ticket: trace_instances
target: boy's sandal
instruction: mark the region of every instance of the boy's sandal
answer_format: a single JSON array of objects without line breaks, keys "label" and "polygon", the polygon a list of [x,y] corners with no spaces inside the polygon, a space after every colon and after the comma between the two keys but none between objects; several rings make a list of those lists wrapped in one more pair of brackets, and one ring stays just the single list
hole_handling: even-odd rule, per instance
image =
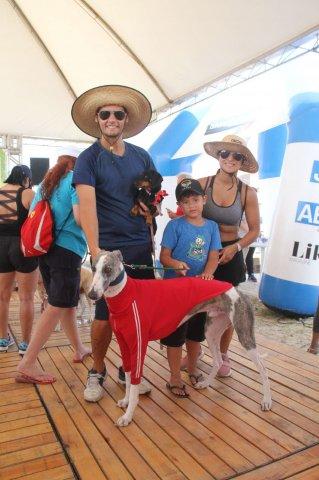
[{"label": "boy's sandal", "polygon": [[310,347],[307,349],[307,353],[308,352],[315,355],[319,355],[319,347],[313,348],[314,347]]},{"label": "boy's sandal", "polygon": [[170,383],[166,383],[166,388],[175,396],[179,398],[187,398],[190,396],[188,392],[186,390],[186,385],[184,384],[180,386],[178,385],[171,385]]},{"label": "boy's sandal", "polygon": [[197,374],[199,375],[193,374],[189,374],[189,378],[192,385],[193,386],[194,386],[199,382],[203,381],[204,379],[204,377],[202,373]]}]

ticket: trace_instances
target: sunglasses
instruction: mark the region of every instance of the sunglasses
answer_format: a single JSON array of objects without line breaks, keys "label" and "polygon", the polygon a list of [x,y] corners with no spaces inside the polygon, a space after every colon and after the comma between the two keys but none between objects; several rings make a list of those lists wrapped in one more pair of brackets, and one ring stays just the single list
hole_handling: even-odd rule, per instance
[{"label": "sunglasses", "polygon": [[98,112],[98,115],[101,120],[105,120],[109,119],[112,113],[117,120],[122,120],[125,118],[126,114],[126,112],[122,111],[114,111],[102,110]]},{"label": "sunglasses", "polygon": [[237,152],[233,152],[226,150],[222,150],[218,152],[218,154],[222,159],[226,159],[231,155],[237,161],[243,161],[245,160],[245,156],[242,154]]}]

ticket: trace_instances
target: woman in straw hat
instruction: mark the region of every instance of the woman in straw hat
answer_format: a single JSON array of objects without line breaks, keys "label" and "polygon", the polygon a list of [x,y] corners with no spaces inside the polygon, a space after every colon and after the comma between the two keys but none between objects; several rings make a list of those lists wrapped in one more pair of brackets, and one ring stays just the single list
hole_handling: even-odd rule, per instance
[{"label": "woman in straw hat", "polygon": [[[135,179],[149,169],[156,170],[148,153],[143,149],[123,140],[138,134],[148,125],[152,112],[150,103],[142,93],[132,88],[118,85],[108,85],[94,88],[82,94],[75,102],[72,108],[72,117],[77,126],[87,134],[97,139],[95,143],[79,155],[76,165],[73,180],[79,195],[81,224],[86,236],[93,263],[101,250],[121,250],[125,263],[152,266],[152,251],[150,233],[143,216],[131,217],[130,212],[134,202],[132,186]],[[92,354],[94,362],[92,368],[89,372],[84,397],[87,401],[96,402],[104,395],[103,382],[107,375],[104,359],[112,334],[108,319],[108,312],[105,300],[101,299],[96,304],[95,317],[91,329]],[[154,278],[152,269],[134,270],[127,268],[128,274],[136,278]],[[140,393],[147,393],[151,387],[143,380],[140,385]],[[119,369],[119,382],[125,383],[125,373]],[[145,214],[141,208],[140,215]]]},{"label": "woman in straw hat", "polygon": [[[203,212],[203,216],[218,223],[223,247],[220,253],[219,265],[214,274],[215,279],[231,282],[235,287],[246,279],[245,266],[242,249],[250,245],[259,236],[260,226],[259,208],[256,191],[242,182],[237,177],[238,172],[256,173],[258,169],[258,163],[246,145],[245,141],[236,135],[227,135],[220,141],[208,142],[204,144],[204,151],[218,160],[220,168],[215,175],[198,179],[207,196],[207,200]],[[232,327],[223,334],[221,341],[221,350],[223,358],[223,364],[217,375],[224,377],[231,374],[229,359],[227,353],[233,332]],[[243,237],[239,239],[238,231],[244,212],[248,226],[248,231]]]}]

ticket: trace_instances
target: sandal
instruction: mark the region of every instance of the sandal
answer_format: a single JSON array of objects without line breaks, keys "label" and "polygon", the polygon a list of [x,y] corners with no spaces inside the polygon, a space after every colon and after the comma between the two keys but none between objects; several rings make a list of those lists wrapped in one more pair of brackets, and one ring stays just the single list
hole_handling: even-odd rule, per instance
[{"label": "sandal", "polygon": [[184,384],[180,385],[182,386],[174,385],[169,384],[171,383],[166,383],[166,388],[175,396],[179,398],[187,398],[190,396],[188,392],[186,390],[186,385]]},{"label": "sandal", "polygon": [[204,377],[202,373],[198,373],[200,374],[189,374],[189,378],[192,385],[193,386],[195,386],[198,382],[202,382],[204,379]]}]

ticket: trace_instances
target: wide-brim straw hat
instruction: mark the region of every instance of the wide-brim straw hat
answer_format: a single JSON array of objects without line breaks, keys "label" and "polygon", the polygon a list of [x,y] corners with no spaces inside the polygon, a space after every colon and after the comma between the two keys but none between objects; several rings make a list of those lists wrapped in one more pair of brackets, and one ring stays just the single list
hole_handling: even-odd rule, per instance
[{"label": "wide-brim straw hat", "polygon": [[123,138],[128,138],[136,135],[146,128],[150,121],[152,113],[151,105],[147,98],[142,93],[135,89],[121,85],[106,85],[93,88],[85,92],[76,99],[72,107],[71,114],[74,122],[80,130],[92,137],[101,138],[101,132],[95,118],[98,109],[106,105],[118,105],[124,107],[128,115],[128,121],[125,125],[123,131]]},{"label": "wide-brim straw hat", "polygon": [[233,135],[228,135],[223,138],[222,141],[218,141],[208,142],[204,143],[204,148],[207,154],[216,158],[217,160],[219,157],[218,153],[222,150],[227,150],[231,152],[237,152],[243,154],[245,158],[240,167],[239,170],[249,173],[254,173],[258,172],[259,166],[254,156],[248,148],[247,148],[245,140],[238,136],[231,134]]}]

